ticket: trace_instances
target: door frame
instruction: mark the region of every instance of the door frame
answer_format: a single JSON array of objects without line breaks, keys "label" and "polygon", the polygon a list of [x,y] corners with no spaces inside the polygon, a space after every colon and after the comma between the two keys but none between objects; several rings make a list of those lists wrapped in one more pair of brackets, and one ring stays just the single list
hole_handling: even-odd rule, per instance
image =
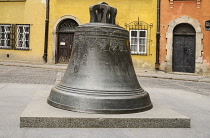
[{"label": "door frame", "polygon": [[55,22],[55,23],[54,25],[52,35],[53,33],[52,42],[52,60],[51,62],[55,64],[56,64],[57,49],[58,39],[58,35],[57,28],[60,23],[64,20],[69,19],[71,19],[77,22],[79,26],[80,25],[82,24],[79,19],[74,16],[70,15],[65,15],[61,17]]},{"label": "door frame", "polygon": [[173,46],[172,48],[173,42],[173,31],[176,26],[177,25],[183,23],[187,23],[193,26],[195,30],[196,34],[196,47],[195,68],[195,72],[200,72],[202,70],[203,56],[202,58],[203,45],[202,43],[203,35],[200,23],[196,20],[188,17],[189,16],[181,16],[180,18],[173,20],[168,24],[168,31],[166,33],[166,42],[167,40],[165,47],[166,52],[165,61],[164,63],[161,63],[160,68],[161,70],[165,70],[167,72],[172,72],[172,56]]}]

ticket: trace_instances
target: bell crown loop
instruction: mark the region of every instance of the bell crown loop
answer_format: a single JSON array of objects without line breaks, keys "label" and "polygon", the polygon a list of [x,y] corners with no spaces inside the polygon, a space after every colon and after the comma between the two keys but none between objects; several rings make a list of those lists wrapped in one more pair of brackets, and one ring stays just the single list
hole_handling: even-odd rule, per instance
[{"label": "bell crown loop", "polygon": [[104,23],[115,24],[116,15],[117,13],[117,9],[108,5],[106,2],[101,2],[95,5],[90,6],[89,11],[90,9],[90,23]]}]

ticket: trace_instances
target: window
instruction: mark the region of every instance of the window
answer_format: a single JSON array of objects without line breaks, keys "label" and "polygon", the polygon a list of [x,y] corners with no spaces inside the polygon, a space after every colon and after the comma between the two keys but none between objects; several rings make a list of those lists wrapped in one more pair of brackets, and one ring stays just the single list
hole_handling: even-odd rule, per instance
[{"label": "window", "polygon": [[6,25],[0,24],[0,48],[9,49],[11,48],[11,37],[10,35],[11,31],[10,33],[11,29],[11,25],[5,24]]},{"label": "window", "polygon": [[17,30],[16,45],[16,49],[29,49],[29,32],[30,28],[29,25],[17,25]]},{"label": "window", "polygon": [[30,35],[30,25],[20,24],[0,24],[0,48],[3,49],[20,49],[27,50],[29,49]]},{"label": "window", "polygon": [[153,26],[153,24],[149,24],[143,21],[141,21],[140,22],[139,17],[137,21],[133,21],[129,23],[125,23],[125,26],[128,31],[129,29],[129,34],[130,48],[131,54],[140,55],[144,55],[148,56],[151,55],[151,49],[150,51],[152,39],[151,38],[151,30]]},{"label": "window", "polygon": [[134,54],[138,54],[145,55],[147,51],[146,52],[147,44],[147,30],[130,30],[130,41],[131,53]]}]

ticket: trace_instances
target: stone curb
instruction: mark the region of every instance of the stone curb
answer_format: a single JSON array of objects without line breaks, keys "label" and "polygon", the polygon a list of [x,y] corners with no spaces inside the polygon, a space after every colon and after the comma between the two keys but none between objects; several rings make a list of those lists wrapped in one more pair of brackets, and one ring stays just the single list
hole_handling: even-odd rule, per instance
[{"label": "stone curb", "polygon": [[166,74],[163,76],[164,75],[154,74],[150,74],[150,75],[142,73],[136,73],[138,77],[147,77],[152,78],[167,79],[178,80],[187,81],[202,82],[210,83],[210,78],[206,78],[201,76],[197,76],[183,75],[174,75]]}]

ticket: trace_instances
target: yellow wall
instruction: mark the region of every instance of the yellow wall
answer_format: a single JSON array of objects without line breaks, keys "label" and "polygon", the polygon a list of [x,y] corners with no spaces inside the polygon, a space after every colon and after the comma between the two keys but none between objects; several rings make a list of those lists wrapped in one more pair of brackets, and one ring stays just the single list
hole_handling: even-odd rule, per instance
[{"label": "yellow wall", "polygon": [[[104,1],[106,2],[111,6],[117,8],[118,11],[117,14],[116,22],[121,26],[125,28],[125,23],[129,23],[135,21],[137,21],[139,16],[140,21],[143,21],[149,24],[153,23],[153,26],[151,32],[151,37],[152,41],[150,45],[150,54],[152,55],[142,56],[138,55],[134,56],[132,56],[133,60],[135,66],[141,68],[154,68],[155,63],[155,59],[156,29],[156,24],[157,0],[108,0]],[[52,57],[53,49],[52,50],[53,40],[53,34],[52,36],[53,29],[56,23],[62,16],[67,15],[71,15],[75,17],[79,20],[80,20],[82,24],[89,23],[89,7],[96,4],[100,2],[99,0],[52,0],[50,6],[50,16],[49,37],[48,61],[50,62],[54,62]]]},{"label": "yellow wall", "polygon": [[[35,62],[42,63],[43,61],[42,57],[44,52],[44,42],[45,20],[45,0],[26,0],[26,2],[0,2],[0,12],[3,13],[0,17],[0,24],[6,23],[13,24],[31,24],[30,29],[30,51],[16,50],[8,50],[0,49],[0,60],[24,61],[29,62]],[[125,28],[125,23],[129,23],[135,21],[137,21],[139,16],[140,21],[143,21],[149,24],[153,24],[151,31],[150,55],[145,56],[135,55],[132,56],[134,64],[137,68],[154,68],[155,63],[155,59],[156,27],[156,14],[157,0],[105,0],[111,7],[116,7],[118,11],[116,21],[119,25]],[[89,7],[100,2],[101,1],[95,0],[50,0],[50,18],[49,22],[48,57],[48,63],[55,63],[55,58],[53,54],[55,50],[53,47],[54,43],[53,33],[53,29],[60,18],[66,15],[70,15],[75,17],[83,24],[88,23],[90,18],[89,13]],[[11,55],[7,58],[7,54]]]},{"label": "yellow wall", "polygon": [[[0,20],[0,24],[30,24],[30,49],[29,51],[19,50],[10,50],[0,49],[0,60],[7,61],[17,61],[26,62],[41,63],[43,62],[42,55],[43,57],[44,41],[44,36],[45,16],[45,5],[44,1],[40,0],[26,0],[26,2],[0,2],[0,14],[1,12]],[[10,54],[9,58],[5,55]]]}]

